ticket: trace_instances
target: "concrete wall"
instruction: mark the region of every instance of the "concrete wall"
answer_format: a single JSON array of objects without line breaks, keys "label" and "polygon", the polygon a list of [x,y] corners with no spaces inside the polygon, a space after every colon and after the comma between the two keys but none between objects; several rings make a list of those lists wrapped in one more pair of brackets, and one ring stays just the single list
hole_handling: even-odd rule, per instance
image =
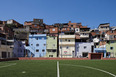
[{"label": "concrete wall", "polygon": [[[74,46],[67,45],[65,46],[59,46],[59,57],[68,58],[76,57],[75,56],[75,46],[73,45]],[[67,48],[68,46],[68,50]],[[61,55],[62,55],[62,56],[61,57]]]},{"label": "concrete wall", "polygon": [[[11,58],[12,56],[13,49],[9,46],[7,45],[0,45],[0,58],[2,58],[2,52],[6,52],[6,58]],[[10,53],[9,55],[8,57],[8,53]]]}]

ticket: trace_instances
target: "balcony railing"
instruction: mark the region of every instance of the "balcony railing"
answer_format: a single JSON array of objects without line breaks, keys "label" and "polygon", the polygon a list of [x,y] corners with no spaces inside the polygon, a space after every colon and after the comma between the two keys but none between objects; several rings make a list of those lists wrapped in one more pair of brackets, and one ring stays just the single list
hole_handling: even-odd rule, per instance
[{"label": "balcony railing", "polygon": [[59,42],[59,44],[60,46],[65,45],[75,45],[75,42]]},{"label": "balcony railing", "polygon": [[80,38],[89,38],[89,35],[80,35]]},{"label": "balcony railing", "polygon": [[75,39],[75,35],[61,35],[60,34],[59,39],[64,39],[62,38],[66,39],[64,38],[70,38]]}]

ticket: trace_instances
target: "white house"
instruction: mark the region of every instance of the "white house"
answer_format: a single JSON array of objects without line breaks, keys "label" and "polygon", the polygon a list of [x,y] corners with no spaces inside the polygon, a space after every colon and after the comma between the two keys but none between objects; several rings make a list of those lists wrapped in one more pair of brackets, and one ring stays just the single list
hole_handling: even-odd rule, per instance
[{"label": "white house", "polygon": [[59,35],[59,57],[68,58],[76,57],[75,56],[75,35]]}]

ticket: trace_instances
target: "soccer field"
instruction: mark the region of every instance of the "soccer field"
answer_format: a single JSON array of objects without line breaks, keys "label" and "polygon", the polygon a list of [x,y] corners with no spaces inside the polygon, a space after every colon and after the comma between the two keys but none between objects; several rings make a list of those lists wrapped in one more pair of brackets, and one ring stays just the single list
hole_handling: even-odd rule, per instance
[{"label": "soccer field", "polygon": [[[60,61],[54,60],[22,60],[18,61],[12,61],[0,62],[0,77],[57,77],[57,70],[58,70],[57,66],[59,66],[59,76],[62,77],[116,77],[116,60],[58,60]],[[57,65],[57,62],[59,62],[59,65]]]}]

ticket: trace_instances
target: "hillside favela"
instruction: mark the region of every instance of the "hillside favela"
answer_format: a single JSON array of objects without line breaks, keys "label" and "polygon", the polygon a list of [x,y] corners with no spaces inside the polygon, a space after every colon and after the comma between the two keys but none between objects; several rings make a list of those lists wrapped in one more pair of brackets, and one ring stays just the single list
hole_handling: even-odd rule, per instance
[{"label": "hillside favela", "polygon": [[79,22],[67,21],[67,23],[54,23],[51,25],[46,24],[43,19],[33,19],[29,21],[25,21],[24,24],[24,25],[13,19],[9,19],[11,20],[1,21],[0,22],[0,57],[1,59],[8,58],[26,57],[29,58],[36,57],[41,58],[39,57],[46,58],[75,58],[96,59],[115,58],[116,56],[116,26],[110,26],[110,23],[100,23],[96,28],[92,29],[89,27],[85,25],[82,25],[82,22]]}]

